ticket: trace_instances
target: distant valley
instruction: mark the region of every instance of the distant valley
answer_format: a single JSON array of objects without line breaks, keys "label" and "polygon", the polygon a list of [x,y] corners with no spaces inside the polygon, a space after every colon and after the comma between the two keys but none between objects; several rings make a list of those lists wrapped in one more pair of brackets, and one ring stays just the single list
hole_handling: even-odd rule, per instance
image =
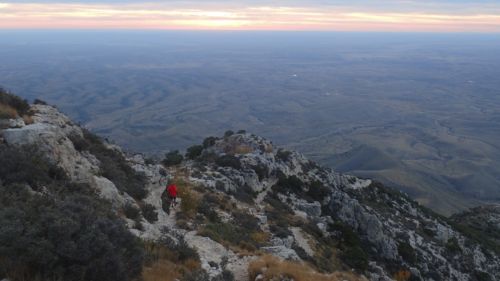
[{"label": "distant valley", "polygon": [[90,32],[67,41],[42,33],[14,35],[4,31],[0,37],[0,85],[28,99],[40,98],[58,107],[83,125],[131,150],[158,156],[172,149],[184,149],[201,141],[206,135],[219,135],[229,129],[236,130],[243,129],[269,138],[339,171],[380,180],[406,192],[423,204],[447,215],[479,204],[500,202],[500,47],[500,40],[486,35],[423,35],[409,37],[402,34],[369,34],[313,33],[292,36],[286,33],[149,33],[126,33],[110,36]]}]

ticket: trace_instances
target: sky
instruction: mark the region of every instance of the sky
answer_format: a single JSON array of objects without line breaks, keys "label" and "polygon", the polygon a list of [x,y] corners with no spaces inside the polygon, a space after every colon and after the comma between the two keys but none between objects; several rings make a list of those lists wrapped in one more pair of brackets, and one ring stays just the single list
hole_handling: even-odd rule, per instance
[{"label": "sky", "polygon": [[347,1],[329,0],[252,0],[243,0],[221,1],[214,0],[168,1],[155,0],[137,1],[132,0],[82,1],[60,0],[0,0],[0,29],[128,29],[179,30],[267,30],[362,31],[415,32],[500,32],[500,0],[467,1],[461,0],[354,0]]}]

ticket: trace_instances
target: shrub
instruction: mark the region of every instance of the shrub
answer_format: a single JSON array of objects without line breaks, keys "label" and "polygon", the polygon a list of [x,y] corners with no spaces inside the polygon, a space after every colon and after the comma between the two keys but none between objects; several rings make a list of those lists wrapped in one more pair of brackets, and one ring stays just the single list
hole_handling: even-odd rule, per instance
[{"label": "shrub", "polygon": [[223,167],[230,167],[239,170],[241,169],[241,164],[240,160],[236,157],[231,155],[223,155],[219,157],[215,160],[215,162],[216,164]]},{"label": "shrub", "polygon": [[257,218],[242,211],[235,211],[233,214],[234,219],[236,224],[245,229],[251,232],[259,230],[259,222]]},{"label": "shrub", "polygon": [[232,130],[229,130],[224,133],[224,137],[229,137],[235,134],[234,133]]},{"label": "shrub", "polygon": [[195,249],[191,248],[187,243],[183,237],[179,235],[175,236],[177,242],[168,236],[164,235],[160,240],[161,245],[165,246],[172,251],[176,258],[172,261],[180,262],[184,262],[190,260],[195,260],[199,261],[199,256]]},{"label": "shrub", "polygon": [[148,222],[153,223],[157,221],[158,221],[158,215],[156,209],[153,205],[147,204],[142,204],[141,207],[141,209],[143,216]]},{"label": "shrub", "polygon": [[201,269],[199,269],[194,271],[193,271],[186,274],[182,280],[183,281],[210,281],[210,277],[207,272]]},{"label": "shrub", "polygon": [[114,183],[119,190],[127,193],[134,198],[138,200],[141,200],[145,198],[147,194],[147,190],[145,189],[146,179],[144,175],[138,173],[130,167],[123,154],[118,151],[108,148],[99,137],[91,133],[87,130],[83,130],[83,137],[75,135],[69,136],[75,148],[81,151],[85,150],[88,151],[98,159],[100,163],[99,167],[102,175]]},{"label": "shrub", "polygon": [[351,267],[360,271],[365,271],[368,266],[368,255],[364,251],[361,246],[361,240],[351,227],[341,222],[337,222],[331,225],[332,230],[340,232],[340,247],[342,251],[341,258],[343,262]]},{"label": "shrub", "polygon": [[214,222],[220,222],[220,220],[219,216],[215,210],[214,211],[216,204],[210,203],[210,197],[206,195],[202,198],[201,202],[198,207],[198,213],[203,214],[209,221]]},{"label": "shrub", "polygon": [[292,153],[283,149],[279,149],[276,154],[276,157],[277,159],[282,161],[285,162],[289,161],[289,159]]},{"label": "shrub", "polygon": [[473,276],[479,281],[490,281],[494,280],[488,273],[478,270],[474,270]]},{"label": "shrub", "polygon": [[[231,222],[209,222],[200,230],[200,235],[208,237],[215,241],[225,245],[230,245],[253,251],[254,250],[262,245],[262,240],[265,234],[253,225],[249,227],[236,219]],[[252,221],[249,218],[247,222]]]},{"label": "shrub", "polygon": [[256,196],[256,192],[254,192],[248,185],[244,185],[239,187],[238,187],[233,191],[230,193],[238,200],[247,203],[251,204],[254,203],[254,199]]},{"label": "shrub", "polygon": [[8,276],[15,280],[132,280],[140,274],[142,265],[143,253],[138,240],[128,230],[123,223],[108,211],[109,207],[94,197],[68,194],[54,199],[47,196],[33,195],[19,186],[12,186],[12,188],[0,187],[0,196],[3,206],[0,210],[0,223],[2,227],[0,238],[0,275]]},{"label": "shrub", "polygon": [[30,111],[30,107],[27,101],[19,97],[8,92],[1,88],[0,89],[0,105],[3,105],[11,108],[14,109],[18,116],[29,115],[31,115]]},{"label": "shrub", "polygon": [[232,272],[227,270],[223,270],[222,273],[214,277],[211,281],[235,281],[235,278]]},{"label": "shrub", "polygon": [[126,204],[123,209],[125,216],[130,219],[135,220],[140,217],[140,210],[131,204]]},{"label": "shrub", "polygon": [[178,196],[181,200],[181,211],[176,214],[181,214],[187,217],[192,219],[196,216],[200,201],[198,194],[192,190],[192,188],[183,180],[176,180],[176,184],[178,188]]},{"label": "shrub", "polygon": [[47,102],[44,101],[40,99],[36,98],[34,101],[34,104],[39,105],[47,105]]},{"label": "shrub", "polygon": [[165,234],[158,242],[145,242],[146,254],[146,265],[144,268],[142,277],[143,281],[154,281],[161,280],[170,281],[179,280],[188,273],[200,269],[199,257],[195,250],[189,247],[181,236],[177,236],[178,242],[175,241]]},{"label": "shrub", "polygon": [[398,252],[401,257],[407,262],[410,264],[414,264],[416,261],[416,255],[414,250],[412,246],[411,248],[411,245],[405,242],[400,242],[398,246]]},{"label": "shrub", "polygon": [[347,280],[352,281],[367,280],[348,272],[336,272],[332,274],[321,274],[316,272],[305,263],[301,263],[290,261],[284,261],[274,256],[266,255],[258,259],[253,261],[249,264],[248,271],[250,280],[256,280],[257,276],[261,275],[263,281],[280,280],[311,281],[309,280],[322,281],[330,281]]},{"label": "shrub", "polygon": [[209,223],[204,227],[200,233],[200,235],[209,237],[209,238],[220,243],[224,243],[225,242],[234,245],[238,245],[240,241],[246,240],[246,234],[239,230],[239,229],[236,225],[229,223],[220,222],[218,223]]},{"label": "shrub", "polygon": [[235,154],[248,154],[253,152],[254,150],[251,146],[242,144],[243,145],[237,145],[230,147],[226,150],[226,153],[234,155]]},{"label": "shrub", "polygon": [[192,146],[187,149],[186,158],[190,159],[194,159],[200,156],[203,150],[203,146],[199,145],[196,145]]},{"label": "shrub", "polygon": [[287,177],[284,175],[280,175],[278,181],[274,187],[273,185],[273,190],[284,193],[294,192],[293,193],[299,194],[303,192],[302,188],[304,184],[297,176],[293,175],[289,177]]},{"label": "shrub", "polygon": [[0,104],[0,119],[13,119],[17,117],[18,117],[18,112],[12,107],[8,105],[2,104]]},{"label": "shrub", "polygon": [[361,247],[357,246],[358,247],[350,247],[345,249],[342,254],[342,258],[347,265],[362,272],[366,270],[368,267],[368,257]]},{"label": "shrub", "polygon": [[263,164],[259,163],[259,164],[252,166],[253,169],[257,175],[260,181],[261,181],[269,176],[269,170],[267,166]]},{"label": "shrub", "polygon": [[18,147],[14,146],[8,146],[4,144],[0,144],[0,157],[1,161],[0,170],[0,178],[6,185],[14,183],[23,183],[28,184],[35,189],[40,186],[49,184],[54,180],[61,180],[66,178],[64,171],[49,162],[38,149],[36,146],[30,145]]},{"label": "shrub", "polygon": [[330,190],[319,181],[313,181],[310,185],[307,194],[311,198],[316,201],[321,201],[330,194]]},{"label": "shrub", "polygon": [[401,270],[399,270],[399,271],[395,273],[393,279],[397,281],[406,281],[410,279],[412,275],[411,276],[411,272],[405,269]]},{"label": "shrub", "polygon": [[217,138],[215,137],[208,137],[204,139],[203,143],[203,147],[206,148],[210,147],[214,145],[215,145]]},{"label": "shrub", "polygon": [[171,166],[179,165],[183,161],[183,157],[179,152],[177,149],[166,154],[164,160],[162,160],[162,164],[168,167]]},{"label": "shrub", "polygon": [[452,237],[454,238],[448,239],[448,241],[446,243],[445,247],[448,252],[453,254],[462,252],[461,251],[461,249],[459,245],[458,241],[456,237]]},{"label": "shrub", "polygon": [[288,229],[287,225],[277,224],[271,224],[270,227],[270,231],[275,235],[278,237],[282,238],[286,238],[289,236],[293,235],[291,231]]}]

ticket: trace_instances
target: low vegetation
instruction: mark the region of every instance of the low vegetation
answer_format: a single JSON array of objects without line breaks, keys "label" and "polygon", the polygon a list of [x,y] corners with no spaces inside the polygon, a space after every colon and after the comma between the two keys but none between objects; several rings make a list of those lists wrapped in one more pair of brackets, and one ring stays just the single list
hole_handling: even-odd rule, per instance
[{"label": "low vegetation", "polygon": [[144,175],[137,172],[130,167],[122,153],[106,146],[102,140],[97,136],[91,133],[87,130],[83,130],[83,137],[75,135],[69,137],[78,151],[88,151],[98,159],[100,163],[100,170],[103,176],[112,181],[120,191],[125,192],[137,200],[141,200],[145,198],[147,194],[145,187],[146,183],[146,179]]},{"label": "low vegetation", "polygon": [[166,157],[162,160],[162,164],[167,167],[178,165],[182,162],[184,158],[177,149],[173,151],[169,152],[164,156]]},{"label": "low vegetation", "polygon": [[226,155],[219,156],[215,161],[215,162],[218,166],[225,167],[230,167],[235,169],[240,170],[242,166],[240,161],[239,158],[235,157],[236,156],[226,154]]},{"label": "low vegetation", "polygon": [[203,150],[203,146],[201,145],[195,145],[188,148],[186,154],[186,158],[191,159],[195,159],[200,156]]},{"label": "low vegetation", "polygon": [[17,96],[12,94],[1,88],[0,89],[0,119],[11,118],[21,117],[31,115],[29,103],[25,100],[24,100]]},{"label": "low vegetation", "polygon": [[258,280],[268,281],[275,280],[284,280],[307,281],[315,280],[316,281],[341,281],[346,280],[350,281],[367,280],[351,273],[343,272],[338,272],[330,274],[319,274],[306,264],[288,261],[283,261],[276,257],[268,255],[265,255],[250,263],[248,270],[249,274],[250,280],[257,280],[256,278],[260,276]]},{"label": "low vegetation", "polygon": [[361,272],[365,271],[368,267],[368,255],[363,249],[360,238],[353,229],[349,226],[340,222],[337,222],[331,226],[331,230],[339,233],[339,244],[338,248],[342,251],[341,252],[340,256],[344,263],[353,268]]},{"label": "low vegetation", "polygon": [[133,280],[140,275],[142,269],[143,251],[139,242],[128,230],[123,222],[110,211],[109,203],[101,200],[85,185],[71,183],[67,177],[56,167],[52,165],[37,152],[36,147],[9,147],[0,144],[0,154],[2,161],[0,168],[0,223],[0,278],[8,278],[13,281],[32,280],[82,280]]},{"label": "low vegetation", "polygon": [[178,242],[167,236],[165,236],[157,242],[145,242],[144,246],[146,250],[146,261],[142,273],[142,281],[161,281],[188,280],[192,277],[193,272],[197,272],[201,269],[200,264],[199,257],[195,250],[189,247],[182,237],[177,237]]}]

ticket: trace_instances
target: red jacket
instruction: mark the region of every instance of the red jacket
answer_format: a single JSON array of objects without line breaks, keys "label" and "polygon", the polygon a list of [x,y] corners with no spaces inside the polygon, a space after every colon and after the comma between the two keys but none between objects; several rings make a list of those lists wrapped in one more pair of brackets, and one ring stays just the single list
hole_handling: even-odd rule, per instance
[{"label": "red jacket", "polygon": [[177,197],[177,188],[175,184],[170,184],[169,186],[168,184],[167,191],[169,196],[172,197]]}]

